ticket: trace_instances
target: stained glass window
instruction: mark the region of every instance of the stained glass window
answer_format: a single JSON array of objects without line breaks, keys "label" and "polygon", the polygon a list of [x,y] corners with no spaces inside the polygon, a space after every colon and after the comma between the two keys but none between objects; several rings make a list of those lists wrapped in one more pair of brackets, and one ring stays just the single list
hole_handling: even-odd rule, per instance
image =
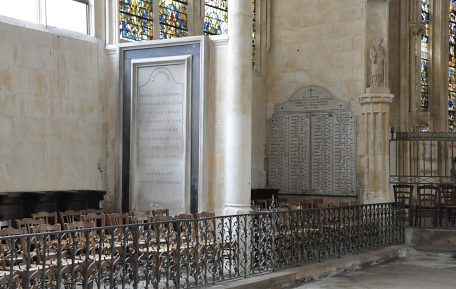
[{"label": "stained glass window", "polygon": [[204,30],[205,35],[219,35],[223,33],[223,29],[226,24],[228,20],[228,5],[227,0],[205,0],[205,7]]},{"label": "stained glass window", "polygon": [[153,9],[152,0],[119,0],[119,14],[120,32],[121,38],[134,40],[136,41],[153,39]]},{"label": "stained glass window", "polygon": [[422,21],[424,22],[425,30],[423,34],[421,40],[421,111],[428,111],[429,107],[429,45],[429,41],[430,29],[429,25],[430,21],[430,0],[421,0],[421,11]]},{"label": "stained glass window", "polygon": [[252,20],[253,18],[252,37],[252,53],[253,65],[255,65],[256,57],[256,0],[252,0],[253,11]]},{"label": "stained glass window", "polygon": [[187,6],[187,1],[181,0],[160,0],[159,5],[160,13],[159,11],[160,19],[160,38],[163,39],[188,36]]},{"label": "stained glass window", "polygon": [[448,122],[450,131],[456,131],[456,117],[455,113],[456,103],[456,0],[450,0],[449,17],[449,65],[448,78],[449,82],[448,95]]}]

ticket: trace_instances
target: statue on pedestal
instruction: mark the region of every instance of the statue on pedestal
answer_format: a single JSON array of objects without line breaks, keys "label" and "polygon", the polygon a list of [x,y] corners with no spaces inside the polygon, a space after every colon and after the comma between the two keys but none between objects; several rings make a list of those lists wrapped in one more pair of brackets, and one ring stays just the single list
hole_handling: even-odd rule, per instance
[{"label": "statue on pedestal", "polygon": [[385,87],[385,65],[386,51],[382,44],[384,40],[383,38],[379,38],[375,46],[370,49],[371,71],[370,80],[370,87],[372,88]]}]

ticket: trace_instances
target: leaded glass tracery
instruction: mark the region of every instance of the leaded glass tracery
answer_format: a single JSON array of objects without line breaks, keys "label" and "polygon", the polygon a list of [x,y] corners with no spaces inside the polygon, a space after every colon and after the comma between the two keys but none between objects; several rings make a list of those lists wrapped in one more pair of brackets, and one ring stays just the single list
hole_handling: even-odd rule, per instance
[{"label": "leaded glass tracery", "polygon": [[423,23],[425,28],[421,38],[421,103],[420,101],[421,111],[428,111],[429,107],[429,52],[430,20],[430,0],[421,0],[421,15]]},{"label": "leaded glass tracery", "polygon": [[187,6],[188,4],[186,0],[160,0],[159,2],[160,28],[160,38],[165,39],[188,36],[188,31]]},{"label": "leaded glass tracery", "polygon": [[450,0],[449,17],[449,62],[448,79],[449,83],[448,92],[448,126],[450,131],[455,131],[456,129],[456,72],[456,0]]},{"label": "leaded glass tracery", "polygon": [[153,0],[119,0],[119,16],[120,34],[121,38],[133,40],[137,41],[153,39]]},{"label": "leaded glass tracery", "polygon": [[228,5],[227,0],[205,0],[205,7],[204,30],[205,35],[219,35],[223,33],[223,26],[227,24],[228,18]]},{"label": "leaded glass tracery", "polygon": [[252,26],[252,53],[253,65],[255,65],[256,59],[256,0],[252,0],[253,11],[252,14],[253,23]]}]

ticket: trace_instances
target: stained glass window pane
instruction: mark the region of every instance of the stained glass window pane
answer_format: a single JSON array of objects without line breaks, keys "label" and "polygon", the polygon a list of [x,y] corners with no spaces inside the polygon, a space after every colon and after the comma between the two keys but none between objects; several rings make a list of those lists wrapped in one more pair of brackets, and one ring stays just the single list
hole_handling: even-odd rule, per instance
[{"label": "stained glass window pane", "polygon": [[228,18],[228,5],[227,0],[205,0],[205,7],[204,30],[205,35],[219,35],[223,33],[223,27],[227,24]]},{"label": "stained glass window pane", "polygon": [[145,40],[149,40],[153,39],[153,6],[152,4],[153,0],[119,0],[119,16],[120,34],[121,38],[133,40],[138,41]]},{"label": "stained glass window pane", "polygon": [[456,131],[456,117],[455,113],[456,95],[456,39],[456,0],[450,0],[449,17],[449,65],[448,78],[449,82],[448,95],[448,122],[450,131]]},{"label": "stained glass window pane", "polygon": [[253,18],[252,36],[252,53],[253,65],[255,65],[256,59],[256,0],[252,0],[253,11],[252,20]]},{"label": "stained glass window pane", "polygon": [[186,0],[160,0],[159,5],[160,13],[159,11],[160,19],[160,38],[165,39],[188,36],[187,5],[188,4]]},{"label": "stained glass window pane", "polygon": [[428,111],[429,107],[429,72],[428,74],[429,66],[429,42],[430,28],[429,24],[430,20],[430,0],[421,0],[421,12],[422,20],[425,26],[425,30],[422,35],[421,42],[421,111]]}]

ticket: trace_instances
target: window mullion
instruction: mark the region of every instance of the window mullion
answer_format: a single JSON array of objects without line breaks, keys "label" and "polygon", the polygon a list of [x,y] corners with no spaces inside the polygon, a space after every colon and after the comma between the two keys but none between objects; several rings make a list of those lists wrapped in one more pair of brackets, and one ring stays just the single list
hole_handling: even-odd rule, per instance
[{"label": "window mullion", "polygon": [[153,39],[160,39],[160,21],[159,4],[159,0],[154,0],[153,3]]},{"label": "window mullion", "polygon": [[38,9],[37,10],[37,15],[38,23],[43,24],[41,25],[47,26],[46,9],[46,0],[36,0]]}]

